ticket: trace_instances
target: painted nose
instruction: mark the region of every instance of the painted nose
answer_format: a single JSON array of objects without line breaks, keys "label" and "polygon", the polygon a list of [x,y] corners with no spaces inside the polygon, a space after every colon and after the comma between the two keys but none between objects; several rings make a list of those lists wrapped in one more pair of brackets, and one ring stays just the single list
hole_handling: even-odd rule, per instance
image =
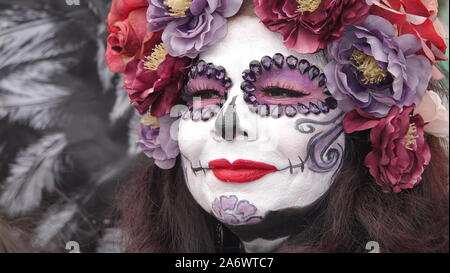
[{"label": "painted nose", "polygon": [[216,119],[215,126],[215,130],[217,135],[218,135],[223,139],[227,141],[233,141],[241,130],[240,125],[239,118],[236,112],[236,106],[235,101],[236,103],[237,96],[235,96],[227,107],[222,109],[219,113]]}]

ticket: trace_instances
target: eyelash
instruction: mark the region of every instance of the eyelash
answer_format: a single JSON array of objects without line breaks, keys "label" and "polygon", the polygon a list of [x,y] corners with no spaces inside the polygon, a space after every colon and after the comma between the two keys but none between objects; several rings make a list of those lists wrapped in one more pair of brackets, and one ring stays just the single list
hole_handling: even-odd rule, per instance
[{"label": "eyelash", "polygon": [[[273,98],[274,97],[285,97],[295,98],[295,97],[299,98],[306,97],[310,95],[310,93],[305,93],[300,91],[296,91],[290,88],[286,88],[277,86],[267,86],[269,87],[265,87],[261,90],[265,93],[265,95]],[[281,96],[284,94],[286,96]]]},{"label": "eyelash", "polygon": [[[275,118],[279,118],[284,112],[287,117],[292,117],[299,113],[305,115],[312,113],[314,114],[327,113],[332,109],[337,108],[337,102],[331,95],[326,86],[326,77],[316,66],[312,65],[306,60],[300,60],[292,55],[285,58],[282,54],[278,53],[272,58],[266,55],[259,61],[252,61],[249,66],[250,69],[245,70],[242,75],[244,80],[241,85],[244,95],[244,99],[248,104],[251,111],[262,116],[266,116],[270,115]],[[290,80],[284,81],[283,77]]]},{"label": "eyelash", "polygon": [[[202,105],[217,104],[220,100],[220,104],[223,103],[222,99],[227,97],[227,92],[232,84],[231,80],[226,75],[225,69],[221,66],[216,66],[213,64],[201,60],[192,66],[189,72],[185,87],[182,93],[182,99],[190,106],[192,106],[194,96],[202,98]],[[205,96],[210,96],[209,98],[205,98]]]},{"label": "eyelash", "polygon": [[[312,65],[306,60],[299,60],[294,56],[285,57],[278,52],[273,57],[265,56],[260,61],[251,61],[249,68],[243,72],[243,81],[240,88],[244,91],[244,100],[249,104],[250,110],[263,116],[267,116],[272,112],[278,112],[272,117],[279,118],[284,111],[289,118],[295,116],[297,112],[306,115],[310,113],[318,114],[325,113],[337,107],[337,102],[331,95],[326,86],[326,77],[316,66]],[[216,106],[221,107],[227,98],[227,93],[233,82],[226,75],[225,69],[221,66],[216,66],[201,60],[190,69],[186,83],[181,95],[191,110],[192,120],[207,120],[215,114],[213,113],[206,118],[202,117],[209,106]],[[196,96],[202,98],[202,108],[197,113],[192,112],[193,100]],[[282,70],[286,70],[286,78],[295,75],[293,82],[280,80],[277,75]],[[270,107],[275,105],[276,111],[267,111]],[[269,81],[260,80],[269,74]],[[270,80],[270,76],[277,80]]]},{"label": "eyelash", "polygon": [[[312,65],[311,66],[307,60],[299,60],[294,56],[288,56],[286,59],[282,54],[278,53],[272,58],[266,55],[260,61],[252,61],[249,66],[251,68],[244,71],[242,76],[244,80],[241,86],[242,90],[247,93],[252,93],[258,89],[256,85],[260,85],[259,90],[273,86],[297,92],[311,94],[311,92],[304,92],[304,83],[318,90],[323,89],[324,92],[327,92],[326,86],[326,77],[316,66]],[[292,77],[291,81],[296,81],[296,83],[280,81],[278,78],[283,75],[287,75],[284,77]],[[269,79],[268,82],[258,83],[268,74]],[[277,77],[277,81],[270,80],[270,76]],[[281,70],[286,72],[280,75]],[[302,89],[299,85],[303,85]],[[274,75],[270,73],[276,73]]]}]

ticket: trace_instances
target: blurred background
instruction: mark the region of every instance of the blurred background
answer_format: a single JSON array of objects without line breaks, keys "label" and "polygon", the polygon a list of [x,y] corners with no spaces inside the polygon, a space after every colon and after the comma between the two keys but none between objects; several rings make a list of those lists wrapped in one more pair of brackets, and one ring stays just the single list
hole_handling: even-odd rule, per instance
[{"label": "blurred background", "polygon": [[[120,186],[143,164],[148,160],[137,151],[135,130],[138,120],[122,87],[120,76],[109,73],[104,60],[106,33],[105,19],[109,12],[110,0],[0,0],[0,252],[71,252],[120,252],[121,233],[116,224],[118,216],[114,206]],[[440,15],[448,33],[448,21],[449,11],[448,0],[440,0]],[[445,65],[448,71],[448,61]]]}]

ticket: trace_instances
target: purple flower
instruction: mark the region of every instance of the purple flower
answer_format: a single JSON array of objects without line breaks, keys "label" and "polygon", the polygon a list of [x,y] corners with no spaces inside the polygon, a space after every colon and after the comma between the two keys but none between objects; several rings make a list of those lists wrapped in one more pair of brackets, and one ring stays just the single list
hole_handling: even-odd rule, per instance
[{"label": "purple flower", "polygon": [[246,200],[242,200],[238,202],[238,198],[234,195],[228,196],[221,196],[220,198],[216,198],[213,203],[212,208],[215,215],[220,221],[226,224],[232,225],[253,224],[260,222],[262,220],[262,216],[253,216],[257,213],[257,208]]},{"label": "purple flower", "polygon": [[139,136],[138,145],[147,156],[154,159],[156,165],[162,169],[170,169],[175,166],[176,158],[179,153],[179,149],[178,142],[171,137],[170,132],[171,126],[175,120],[167,115],[156,119],[148,114],[143,117],[139,126]]},{"label": "purple flower", "polygon": [[362,25],[355,25],[347,27],[342,40],[329,46],[328,50],[330,61],[325,68],[325,73],[327,77],[327,86],[333,97],[339,101],[340,108],[347,112],[358,108],[379,118],[385,117],[393,106],[401,107],[419,103],[427,88],[431,75],[432,68],[430,63],[424,56],[414,55],[421,47],[419,40],[413,35],[407,34],[396,37],[394,28],[391,23],[381,17],[370,15]]},{"label": "purple flower", "polygon": [[184,56],[194,58],[202,51],[224,38],[227,32],[226,19],[236,14],[241,6],[243,0],[148,0],[149,4],[147,15],[148,27],[150,31],[155,32],[164,29],[162,39],[164,43],[167,47],[170,55],[175,57]]}]

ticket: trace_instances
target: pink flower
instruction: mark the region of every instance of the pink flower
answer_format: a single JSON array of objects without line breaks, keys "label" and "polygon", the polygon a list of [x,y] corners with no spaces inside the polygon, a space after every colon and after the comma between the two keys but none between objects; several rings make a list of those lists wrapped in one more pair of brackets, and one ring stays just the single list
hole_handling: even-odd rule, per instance
[{"label": "pink flower", "polygon": [[433,135],[437,137],[449,137],[449,112],[442,103],[442,101],[438,94],[432,91],[427,91],[424,95],[421,102],[414,110],[414,114],[419,114],[423,118],[425,123],[424,130],[427,133]]},{"label": "pink flower", "polygon": [[124,87],[135,107],[140,114],[145,114],[151,106],[151,114],[157,118],[170,113],[171,107],[177,104],[180,96],[180,92],[184,84],[184,75],[186,71],[192,64],[192,59],[186,57],[182,58],[173,57],[167,54],[158,66],[150,69],[147,59],[133,61],[128,64],[125,71],[125,78]]},{"label": "pink flower", "polygon": [[394,106],[386,118],[378,119],[365,113],[358,109],[348,113],[343,120],[344,129],[346,133],[350,133],[363,130],[372,129],[370,133],[370,137],[372,145],[372,150],[366,157],[364,162],[378,185],[386,192],[400,192],[406,189],[410,189],[417,185],[422,179],[421,175],[431,159],[431,153],[428,145],[425,140],[423,131],[424,121],[420,115],[410,116],[414,108],[414,105],[402,109]]},{"label": "pink flower", "polygon": [[109,35],[107,39],[106,61],[111,71],[118,73],[123,73],[128,63],[136,59],[140,59],[153,48],[155,44],[161,37],[161,33],[155,33],[147,31],[146,15],[148,4],[146,0],[113,0],[111,9],[107,19]]},{"label": "pink flower", "polygon": [[333,0],[253,0],[256,6],[255,12],[267,28],[272,31],[279,32],[284,37],[284,43],[288,49],[294,50],[300,53],[313,53],[324,48],[330,43],[340,39],[345,26],[362,22],[367,17],[370,7],[366,4],[366,0],[343,0],[339,1]]}]

